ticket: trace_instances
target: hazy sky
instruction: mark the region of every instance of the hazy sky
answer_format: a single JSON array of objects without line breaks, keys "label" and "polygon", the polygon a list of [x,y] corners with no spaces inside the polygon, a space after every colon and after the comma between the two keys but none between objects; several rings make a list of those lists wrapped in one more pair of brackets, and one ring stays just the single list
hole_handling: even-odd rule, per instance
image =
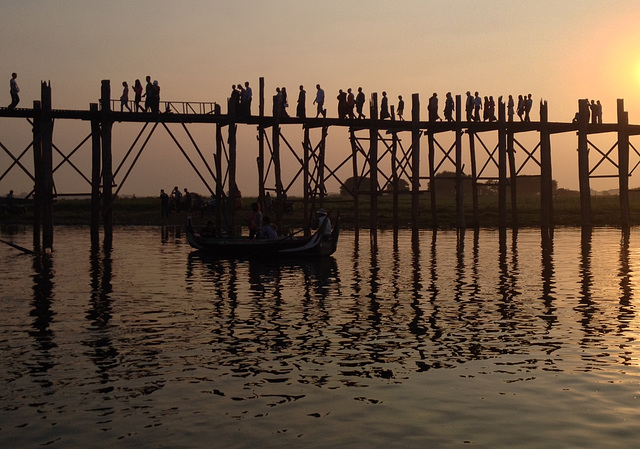
[{"label": "hazy sky", "polygon": [[[578,98],[600,99],[604,106],[604,122],[615,121],[615,99],[623,98],[632,123],[640,123],[640,1],[555,0],[521,1],[510,0],[458,1],[395,0],[341,1],[272,0],[263,2],[239,0],[170,0],[100,1],[89,0],[19,1],[0,0],[0,61],[6,81],[5,102],[9,104],[8,83],[12,71],[18,72],[22,107],[29,107],[40,95],[40,80],[51,81],[54,108],[85,109],[99,98],[101,79],[111,79],[112,98],[119,98],[122,81],[143,80],[147,74],[160,82],[162,100],[187,101],[216,101],[225,105],[232,84],[248,80],[254,88],[254,113],[257,109],[258,78],[264,76],[268,100],[277,86],[286,86],[293,101],[299,84],[306,85],[310,110],[316,83],[321,83],[327,93],[329,114],[336,116],[335,96],[340,88],[363,86],[366,93],[387,91],[394,105],[398,94],[410,100],[412,92],[420,94],[423,107],[422,116],[426,120],[426,101],[432,92],[460,94],[475,89],[482,95],[532,94],[536,105],[541,99],[548,100],[551,121],[570,121],[576,111]],[[122,193],[153,194],[177,184],[205,193],[178,150],[159,136],[143,155]],[[573,135],[553,139],[554,176],[562,187],[577,188],[577,138]],[[244,127],[239,145],[241,188],[251,194],[257,187],[255,163],[257,148],[255,127]],[[4,118],[0,122],[0,142],[18,154],[30,143],[30,126]],[[57,121],[54,142],[68,152],[89,133],[88,123],[66,124]],[[114,126],[115,159],[129,148],[141,125]],[[31,181],[19,172],[0,181],[0,192],[29,190]],[[204,153],[210,155],[214,147],[214,127],[194,127]],[[331,130],[336,164],[349,151],[345,133]],[[87,190],[73,171],[55,180],[59,189]],[[607,150],[615,143],[615,136],[593,138]],[[288,141],[299,146],[301,132],[285,131]],[[616,182],[592,181],[595,189],[614,188]],[[0,157],[0,173],[8,167],[10,160],[4,153]],[[83,165],[85,156],[77,154],[78,166]],[[632,177],[631,187],[640,186]]]}]

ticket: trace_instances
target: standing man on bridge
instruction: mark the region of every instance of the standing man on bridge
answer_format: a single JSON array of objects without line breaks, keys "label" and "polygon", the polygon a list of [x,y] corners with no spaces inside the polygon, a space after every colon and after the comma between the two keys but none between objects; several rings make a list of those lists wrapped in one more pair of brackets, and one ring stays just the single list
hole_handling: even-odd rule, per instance
[{"label": "standing man on bridge", "polygon": [[324,91],[319,84],[316,85],[317,91],[316,97],[313,104],[317,104],[317,110],[316,119],[321,113],[325,119],[326,117],[326,109],[324,109],[323,104],[324,106],[325,95]]},{"label": "standing man on bridge", "polygon": [[11,103],[8,107],[8,109],[12,110],[16,107],[20,100],[18,94],[20,89],[19,88],[16,80],[18,75],[14,72],[10,81],[10,87]]},{"label": "standing man on bridge", "polygon": [[244,90],[242,92],[242,96],[241,101],[242,103],[243,115],[247,118],[251,116],[252,89],[250,88],[248,80],[246,81]]}]

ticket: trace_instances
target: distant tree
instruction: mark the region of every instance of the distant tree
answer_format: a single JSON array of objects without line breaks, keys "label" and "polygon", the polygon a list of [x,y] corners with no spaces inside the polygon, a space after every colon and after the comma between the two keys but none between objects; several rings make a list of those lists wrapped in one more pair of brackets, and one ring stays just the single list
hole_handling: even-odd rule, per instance
[{"label": "distant tree", "polygon": [[[397,188],[395,188],[399,191],[408,191],[410,190],[410,186],[408,181],[404,179],[398,179],[397,182]],[[394,186],[392,182],[391,183],[390,182],[385,190],[385,191],[389,192],[393,192],[394,188]]]},{"label": "distant tree", "polygon": [[369,191],[370,187],[370,178],[366,177],[349,177],[340,188],[340,195],[350,195],[355,194],[356,190],[361,191]]}]

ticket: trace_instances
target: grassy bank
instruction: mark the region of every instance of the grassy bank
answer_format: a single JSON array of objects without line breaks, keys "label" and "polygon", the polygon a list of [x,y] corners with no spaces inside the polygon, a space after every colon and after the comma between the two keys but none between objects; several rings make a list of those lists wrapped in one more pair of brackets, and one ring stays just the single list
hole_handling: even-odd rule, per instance
[{"label": "grassy bank", "polygon": [[[160,218],[160,207],[159,198],[120,198],[115,201],[113,211],[114,225],[156,225],[160,224],[175,225],[185,224],[186,212],[172,212],[168,219]],[[54,205],[54,221],[56,225],[88,225],[90,221],[90,199],[58,199]],[[465,198],[465,218],[467,226],[495,227],[499,224],[497,196],[484,196],[479,198],[479,219],[475,222],[471,198]],[[592,225],[597,226],[620,226],[620,209],[618,196],[592,196]],[[580,226],[580,204],[578,196],[559,196],[554,199],[554,221],[556,226]],[[334,218],[339,211],[343,225],[347,229],[356,227],[356,211],[353,199],[337,196],[325,197],[324,206]],[[518,219],[520,227],[538,227],[540,222],[540,204],[538,196],[518,198]],[[454,228],[456,223],[455,199],[451,197],[438,198],[436,214],[439,228]],[[377,220],[379,228],[393,228],[393,197],[389,195],[379,196]],[[290,228],[300,228],[307,222],[303,216],[303,203],[301,199],[291,198],[294,204],[293,213],[284,215],[283,226]],[[399,198],[399,227],[406,228],[411,227],[411,196],[402,194]],[[429,195],[422,195],[420,199],[420,228],[432,228],[433,224]],[[33,220],[32,208],[28,206],[26,214],[5,214],[0,217],[0,223],[31,224]],[[361,228],[370,228],[370,202],[368,197],[361,197],[359,204],[359,224]],[[630,195],[631,225],[640,225],[640,192],[634,191]],[[256,198],[243,198],[243,209],[237,213],[237,222],[243,225],[250,213],[250,205]],[[193,214],[194,220],[203,221],[214,216],[210,213],[202,217],[197,212]],[[512,216],[509,201],[508,206],[507,225],[512,226]],[[264,215],[275,215],[268,211]]]}]

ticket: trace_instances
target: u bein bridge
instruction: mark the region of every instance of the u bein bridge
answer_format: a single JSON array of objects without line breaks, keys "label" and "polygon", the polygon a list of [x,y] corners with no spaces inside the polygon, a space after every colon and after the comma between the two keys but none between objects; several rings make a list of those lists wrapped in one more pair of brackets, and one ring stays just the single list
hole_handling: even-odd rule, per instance
[{"label": "u bein bridge", "polygon": [[[317,207],[322,207],[327,193],[325,182],[335,179],[352,198],[356,223],[359,227],[360,196],[369,197],[370,229],[377,230],[378,198],[382,192],[393,195],[394,221],[397,225],[399,195],[411,195],[411,224],[414,230],[420,227],[420,196],[428,193],[431,204],[431,226],[438,227],[436,177],[445,164],[455,167],[450,180],[456,187],[456,227],[465,229],[464,184],[470,182],[474,222],[479,225],[478,189],[482,182],[497,182],[499,225],[518,227],[517,184],[524,168],[534,164],[540,180],[540,226],[544,231],[554,228],[551,136],[560,133],[577,133],[578,164],[581,222],[583,227],[591,227],[591,202],[590,179],[598,177],[618,177],[622,226],[629,227],[629,177],[640,162],[630,168],[630,153],[640,156],[629,137],[640,134],[640,125],[629,125],[623,100],[617,101],[617,123],[591,124],[588,100],[579,100],[579,112],[571,123],[549,122],[547,102],[540,103],[540,121],[507,121],[505,103],[499,98],[497,122],[462,121],[463,103],[460,94],[455,97],[455,122],[421,121],[419,94],[412,94],[410,120],[395,120],[393,108],[391,120],[379,120],[377,93],[370,96],[368,118],[358,119],[282,117],[278,114],[265,115],[264,78],[260,78],[258,115],[245,116],[236,113],[230,102],[225,115],[217,103],[161,102],[161,113],[121,112],[114,110],[120,100],[112,100],[110,81],[102,81],[100,103],[91,103],[88,110],[59,110],[51,108],[51,84],[41,83],[41,100],[34,102],[32,109],[0,109],[0,117],[26,119],[33,128],[33,141],[24,151],[15,154],[0,141],[0,145],[13,161],[0,176],[0,182],[12,170],[22,170],[35,184],[30,196],[34,201],[34,248],[51,248],[53,244],[53,201],[59,195],[91,195],[91,235],[94,242],[99,241],[99,228],[103,226],[105,244],[112,244],[113,203],[157,127],[164,128],[219,205],[233,205],[240,192],[237,186],[237,131],[239,125],[257,125],[257,166],[259,201],[264,206],[265,197],[275,197],[275,223],[282,224],[284,200],[297,180],[303,183],[302,201],[305,217],[311,219]],[[55,120],[78,120],[89,122],[89,134],[71,151],[66,154],[55,145],[53,129]],[[330,167],[325,158],[328,132],[331,127],[347,127],[351,153],[336,166]],[[143,126],[121,161],[115,165],[112,154],[113,125],[117,122],[139,123]],[[69,164],[87,183],[89,192],[57,192],[53,178],[63,164]],[[215,152],[211,165],[188,129],[189,124],[215,124]],[[198,168],[169,126],[177,126],[185,130],[204,168]],[[91,172],[85,175],[70,159],[89,141],[91,148]],[[217,229],[235,229],[234,207],[216,207]],[[283,147],[299,163],[291,180],[283,179],[281,161]],[[609,150],[602,151],[589,140],[590,134],[615,133],[616,141]],[[294,148],[285,137],[285,130],[300,126],[305,134],[301,148]],[[526,148],[516,137],[527,132],[536,132],[540,138],[534,148]],[[618,173],[602,176],[595,172],[605,163],[616,168]],[[487,133],[497,134],[497,146],[485,144]],[[428,174],[420,171],[423,150],[428,159]],[[406,149],[401,138],[404,132],[410,136],[410,145]],[[29,153],[33,158],[32,171],[24,160]],[[279,111],[278,97],[273,96],[273,111]],[[344,172],[357,181],[347,186]],[[401,181],[406,181],[410,190],[397,189]],[[465,169],[463,147],[471,168]],[[429,189],[421,189],[422,180],[428,180]],[[62,159],[54,166],[54,151]],[[441,145],[446,136],[454,143]],[[489,167],[499,174],[488,177]],[[521,160],[516,161],[516,149],[520,150]],[[312,142],[312,130],[317,140]]]}]

